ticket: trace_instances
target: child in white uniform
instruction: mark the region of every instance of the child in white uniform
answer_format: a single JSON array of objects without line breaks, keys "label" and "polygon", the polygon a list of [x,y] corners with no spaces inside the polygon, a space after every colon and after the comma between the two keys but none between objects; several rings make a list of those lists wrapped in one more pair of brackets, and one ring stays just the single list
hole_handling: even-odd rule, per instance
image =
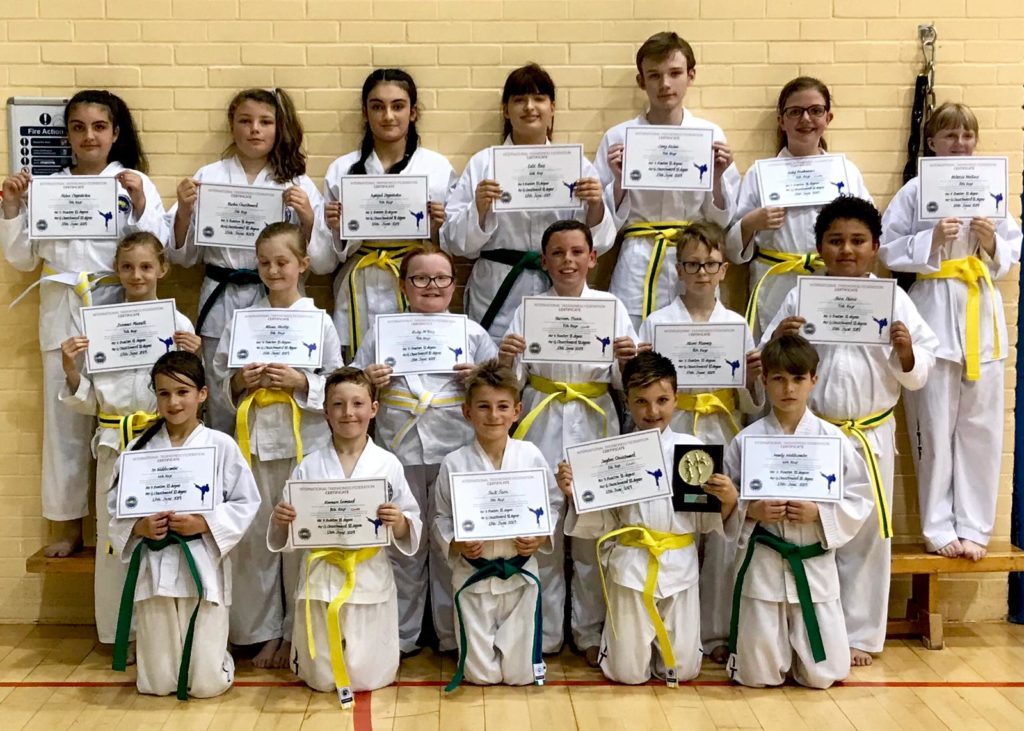
[{"label": "child in white uniform", "polygon": [[[454,689],[463,675],[470,683],[521,685],[543,682],[544,668],[540,655],[540,610],[538,594],[543,582],[537,583],[538,566],[534,556],[538,551],[551,551],[548,537],[520,537],[510,540],[456,542],[452,514],[451,475],[455,473],[533,469],[544,469],[550,499],[551,525],[556,525],[564,503],[543,454],[533,444],[510,438],[507,433],[522,411],[515,374],[490,360],[477,368],[466,381],[466,401],[462,413],[475,429],[475,441],[444,457],[436,485],[437,513],[432,529],[432,537],[448,558],[453,574],[452,591],[457,597],[460,658],[459,669],[447,689]],[[491,572],[490,577],[468,584],[479,572]]]},{"label": "child in white uniform", "polygon": [[[636,354],[635,335],[624,305],[609,293],[590,289],[586,283],[588,273],[596,265],[596,252],[587,226],[572,219],[551,224],[542,237],[542,265],[554,284],[543,296],[610,300],[615,302],[615,330],[605,334],[604,349],[611,349],[613,363],[522,363],[525,348],[523,305],[517,307],[498,352],[503,365],[512,366],[524,387],[523,400],[526,414],[515,433],[515,438],[529,440],[539,447],[553,470],[562,459],[565,446],[618,434],[619,424],[609,388],[620,387],[620,365]],[[573,561],[571,624],[575,644],[592,662],[596,661],[604,610],[598,589],[596,556],[593,541],[577,537],[570,544]],[[556,652],[561,644],[564,607],[563,549],[560,529],[554,536],[554,550],[539,559],[544,587],[545,619],[545,652]]]},{"label": "child in white uniform", "polygon": [[[449,373],[392,375],[393,368],[376,361],[377,330],[375,326],[367,332],[352,365],[364,369],[379,392],[380,410],[375,420],[375,439],[378,445],[394,452],[404,466],[406,478],[426,524],[433,522],[435,496],[432,488],[444,456],[473,441],[472,428],[461,415],[461,406],[465,399],[462,382],[474,365],[495,357],[497,352],[492,339],[475,321],[466,319],[467,353],[453,352],[453,369]],[[411,557],[392,550],[390,555],[397,580],[401,647],[403,653],[413,652],[417,648],[429,586],[432,617],[440,649],[445,652],[455,647],[450,571],[445,557],[426,539]],[[409,312],[418,314],[447,313],[455,285],[453,261],[449,254],[432,245],[417,245],[404,255],[400,267],[400,287],[409,304]]]},{"label": "child in white uniform", "polygon": [[[708,221],[698,221],[683,228],[678,235],[676,250],[677,259],[676,268],[682,292],[676,299],[644,320],[639,333],[640,349],[652,348],[656,325],[715,323],[742,325],[745,332],[743,351],[723,366],[738,369],[740,356],[745,359],[746,387],[710,390],[698,387],[679,388],[671,427],[681,433],[693,435],[703,443],[727,445],[739,431],[743,414],[755,414],[763,407],[763,394],[759,394],[760,368],[759,354],[754,348],[753,340],[742,316],[726,308],[717,298],[718,287],[725,278],[728,266],[724,259],[724,233],[718,225]],[[701,602],[701,639],[703,647],[716,662],[724,663],[727,658],[728,619],[732,593],[731,569],[735,555],[735,542],[726,540],[720,533],[712,532],[702,537]]]},{"label": "child in white uniform", "polygon": [[[99,417],[98,427],[92,441],[93,453],[97,460],[95,497],[97,550],[94,577],[95,620],[100,643],[113,643],[118,609],[117,591],[124,583],[126,567],[111,546],[108,534],[110,519],[107,509],[107,499],[117,458],[127,443],[138,436],[158,418],[149,367],[86,375],[79,369],[89,345],[79,322],[76,335],[62,342],[62,364],[67,382],[58,397],[73,411]],[[166,275],[168,268],[162,242],[150,232],[136,232],[119,241],[114,260],[114,266],[124,291],[126,303],[156,301],[158,281]],[[175,311],[175,331],[163,342],[169,353],[171,347],[194,353],[201,351],[201,342],[188,319]]]},{"label": "child in white uniform", "polygon": [[[880,259],[891,270],[917,273],[918,279],[908,294],[938,338],[937,361],[924,388],[903,396],[917,478],[922,530],[927,549],[948,557],[964,556],[977,561],[983,557],[994,525],[1004,430],[1004,361],[1010,349],[1001,294],[993,282],[1007,276],[1021,255],[1022,237],[1020,225],[1006,210],[1007,201],[992,196],[992,210],[1006,212],[1006,218],[975,217],[970,220],[948,217],[936,222],[922,219],[918,206],[920,179],[914,178],[895,195],[883,217]],[[961,104],[945,103],[935,110],[924,127],[929,153],[938,156],[971,156],[977,143],[978,123],[973,111]]]},{"label": "child in white uniform", "polygon": [[[706,219],[725,227],[732,218],[740,179],[722,129],[711,122],[694,116],[683,105],[686,92],[696,78],[696,61],[691,45],[673,32],[659,32],[644,42],[636,54],[637,85],[647,93],[649,107],[645,112],[608,130],[603,137],[595,161],[604,191],[605,200],[623,240],[609,290],[625,303],[635,328],[654,311],[668,304],[676,295],[677,280],[674,268],[664,264],[681,226],[690,221]],[[714,181],[710,192],[622,189],[623,155],[627,127],[665,125],[713,130],[714,169],[698,171],[701,180],[709,174]]]},{"label": "child in white uniform", "polygon": [[[227,119],[232,141],[223,158],[199,169],[193,177],[184,179],[177,185],[177,202],[168,213],[168,252],[171,263],[189,268],[201,262],[205,265],[196,329],[202,338],[206,364],[212,364],[224,328],[229,325],[235,310],[252,306],[265,292],[257,273],[255,250],[235,247],[196,245],[196,206],[202,183],[281,189],[285,208],[285,220],[301,226],[304,238],[308,243],[321,202],[320,192],[306,174],[306,157],[302,150],[303,128],[291,98],[284,89],[245,89],[235,94],[227,108]],[[230,435],[234,429],[234,411],[225,400],[216,374],[211,372],[207,424]]]},{"label": "child in white uniform", "polygon": [[324,376],[341,365],[340,346],[331,319],[298,291],[298,283],[309,262],[302,232],[297,225],[281,222],[266,227],[256,241],[257,267],[269,294],[247,309],[268,308],[315,311],[323,314],[321,341],[315,345],[322,351],[320,367],[292,367],[277,363],[251,363],[241,368],[229,368],[230,321],[221,336],[213,368],[224,391],[225,400],[236,409],[236,436],[243,453],[251,463],[264,504],[256,518],[253,531],[240,545],[236,563],[236,582],[241,600],[233,606],[231,633],[232,644],[263,644],[253,661],[258,667],[286,667],[291,655],[290,638],[294,606],[291,593],[282,588],[294,586],[299,570],[297,555],[282,556],[267,551],[265,537],[273,506],[279,501],[285,483],[302,456],[328,444],[330,432],[322,417]]},{"label": "child in white uniform", "polygon": [[[762,200],[756,167],[752,166],[745,176],[740,189],[738,207],[727,240],[728,258],[735,263],[753,262],[750,267],[750,298],[747,310],[747,323],[755,333],[763,334],[786,294],[796,284],[796,276],[819,273],[824,265],[816,254],[812,231],[821,205],[780,208]],[[775,159],[787,159],[823,155],[828,151],[823,136],[833,117],[829,89],[822,81],[810,77],[799,77],[787,83],[780,92],[777,105],[778,142],[780,150]],[[860,171],[851,160],[845,159],[846,180],[835,181],[835,195],[852,195],[871,201]]]},{"label": "child in white uniform", "polygon": [[[813,347],[799,335],[783,335],[766,345],[761,355],[766,395],[773,408],[769,415],[744,429],[726,449],[725,470],[742,491],[742,443],[749,436],[841,436],[843,482],[840,502],[817,502],[805,500],[740,500],[738,513],[743,522],[738,542],[737,571],[729,645],[729,673],[737,682],[752,687],[781,686],[790,670],[795,681],[804,686],[824,689],[848,677],[850,666],[849,644],[843,615],[835,550],[855,537],[871,511],[871,496],[865,463],[839,429],[812,414],[806,404],[815,382],[818,357]],[[761,465],[749,465],[756,476]]]},{"label": "child in white uniform", "polygon": [[[198,410],[208,395],[200,359],[192,353],[173,351],[161,357],[153,369],[151,378],[161,419],[128,446],[128,450],[216,447],[216,506],[212,512],[193,514],[165,511],[143,518],[110,519],[110,539],[119,558],[131,566],[123,593],[114,656],[114,670],[124,670],[133,607],[137,641],[137,688],[140,693],[159,695],[177,694],[178,699],[215,697],[229,689],[233,681],[234,662],[227,648],[229,611],[232,600],[232,550],[247,531],[261,502],[254,479],[235,442],[223,433],[207,428],[198,419]],[[116,515],[118,495],[116,484],[120,461],[114,477],[115,485],[107,494],[109,515]]]},{"label": "child in white uniform", "polygon": [[[598,255],[611,249],[615,234],[612,219],[604,204],[597,169],[584,158],[582,177],[573,184],[573,196],[582,202],[582,207],[557,210],[510,211],[494,212],[491,205],[501,198],[503,192],[492,171],[492,153],[489,147],[472,157],[452,193],[446,208],[448,218],[441,231],[441,246],[452,254],[476,260],[467,285],[465,311],[498,341],[506,331],[513,312],[524,296],[539,294],[548,288],[550,282],[540,267],[540,243],[543,233],[552,222],[571,218],[584,222],[589,229]],[[555,111],[555,85],[549,74],[535,63],[513,70],[506,79],[502,95],[502,112],[505,119],[503,145],[545,145],[550,143]]]},{"label": "child in white uniform", "polygon": [[[357,548],[306,549],[302,554],[304,574],[288,592],[294,592],[297,609],[293,634],[292,667],[309,686],[320,691],[336,690],[343,707],[354,702],[353,691],[374,690],[391,684],[397,675],[399,660],[397,592],[388,556],[376,546]],[[418,506],[405,481],[402,466],[395,456],[375,445],[366,432],[378,409],[374,388],[365,372],[348,366],[328,375],[324,388],[324,413],[332,435],[331,443],[309,455],[295,469],[290,479],[301,481],[365,480],[384,477],[388,496],[371,520],[375,537],[381,529],[391,530],[395,549],[412,556],[420,542],[422,527]],[[299,517],[293,504],[283,500],[275,506],[267,534],[267,544],[271,551],[295,551],[290,525]]]},{"label": "child in white uniform", "polygon": [[[697,676],[701,668],[701,603],[699,599],[696,534],[714,532],[724,537],[724,522],[738,531],[739,521],[730,521],[739,497],[735,486],[725,474],[712,474],[702,488],[721,501],[721,512],[674,512],[671,496],[619,508],[577,514],[571,502],[573,490],[586,488],[585,484],[574,485],[571,465],[562,461],[555,479],[567,499],[566,534],[599,540],[603,552],[604,580],[609,618],[604,627],[600,657],[600,668],[609,679],[626,684],[642,684],[653,676],[666,679],[670,686]],[[675,432],[669,427],[675,410],[676,370],[668,358],[648,351],[629,361],[622,371],[628,409],[638,430],[658,429],[665,462],[671,475],[676,445],[701,445],[701,441],[690,435]],[[656,579],[652,596],[644,592],[653,570]],[[650,556],[657,556],[657,564],[650,564]],[[652,614],[647,603],[652,602],[655,610]]]},{"label": "child in white uniform", "polygon": [[[836,551],[842,601],[851,648],[852,665],[871,665],[871,654],[883,651],[889,600],[892,531],[889,505],[893,498],[894,465],[896,449],[894,411],[902,388],[912,391],[922,388],[934,364],[938,341],[905,292],[896,287],[892,324],[878,324],[889,338],[890,346],[821,343],[816,346],[821,359],[817,372],[818,383],[809,400],[814,413],[842,429],[867,464],[878,520],[867,520],[855,537]],[[827,276],[872,278],[881,232],[881,216],[870,202],[851,196],[842,196],[823,207],[815,226],[818,253],[825,263]],[[795,287],[786,297],[762,340],[763,345],[773,336],[799,333],[806,320],[798,316],[798,292]]]},{"label": "child in white uniform", "polygon": [[456,178],[454,169],[444,156],[421,146],[416,126],[420,114],[416,81],[402,69],[375,69],[366,79],[362,87],[363,138],[360,148],[336,159],[327,170],[324,186],[324,216],[318,217],[314,235],[310,243],[311,270],[318,274],[329,274],[343,264],[335,279],[335,299],[334,322],[342,342],[352,358],[360,346],[363,334],[374,325],[374,315],[404,311],[405,305],[398,275],[403,257],[413,243],[408,241],[378,241],[345,237],[356,233],[347,225],[343,226],[342,177],[350,175],[414,175],[427,177],[429,199],[427,211],[410,211],[407,215],[417,216],[417,228],[429,233],[429,240],[437,245],[439,228],[445,219],[444,204]]}]

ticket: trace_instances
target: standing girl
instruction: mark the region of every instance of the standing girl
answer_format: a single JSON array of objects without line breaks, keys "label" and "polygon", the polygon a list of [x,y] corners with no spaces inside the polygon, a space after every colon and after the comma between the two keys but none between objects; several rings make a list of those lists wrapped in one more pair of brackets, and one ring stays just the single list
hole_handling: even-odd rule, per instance
[{"label": "standing girl", "polygon": [[[451,195],[446,211],[448,218],[441,230],[441,246],[451,254],[476,259],[467,286],[466,313],[482,325],[498,343],[504,335],[515,311],[524,296],[541,294],[551,286],[540,265],[541,238],[548,226],[558,220],[573,219],[584,221],[591,230],[595,249],[599,255],[612,247],[615,235],[612,219],[604,205],[597,171],[588,159],[583,161],[583,177],[575,183],[575,196],[584,203],[581,209],[492,212],[491,205],[503,195],[500,185],[491,175],[491,149],[484,149],[473,156]],[[502,112],[504,119],[504,145],[548,145],[553,130],[555,107],[555,85],[549,74],[535,63],[513,70],[506,79],[502,95]]]},{"label": "standing girl", "polygon": [[[236,411],[236,437],[246,459],[251,463],[262,501],[251,531],[240,541],[233,584],[242,600],[233,606],[231,620],[231,642],[237,645],[262,644],[253,662],[258,667],[287,667],[294,607],[292,590],[299,576],[298,553],[283,557],[268,550],[265,538],[273,506],[281,500],[283,486],[303,456],[328,444],[331,434],[323,418],[324,376],[342,365],[338,338],[330,318],[324,313],[321,342],[322,362],[320,369],[299,369],[276,363],[254,363],[237,370],[228,368],[231,325],[229,321],[223,332],[212,364],[227,403]],[[256,256],[259,275],[268,292],[249,308],[278,308],[298,310],[317,310],[313,300],[300,295],[299,279],[309,266],[304,234],[298,225],[281,222],[268,225],[256,240]]]},{"label": "standing girl", "polygon": [[[754,260],[750,268],[750,298],[747,310],[747,322],[756,340],[773,318],[789,290],[796,285],[796,276],[819,273],[824,265],[816,252],[814,224],[822,205],[785,208],[767,206],[761,198],[756,169],[752,167],[744,177],[740,188],[738,208],[726,241],[727,256],[736,264]],[[779,152],[776,158],[792,158],[826,154],[827,146],[823,136],[833,118],[830,91],[822,81],[809,77],[799,77],[787,83],[780,92],[777,105]],[[860,171],[851,160],[846,159],[847,185],[837,189],[836,193],[856,196],[871,201]]]},{"label": "standing girl", "polygon": [[314,237],[310,243],[311,269],[318,274],[328,274],[345,262],[335,279],[335,302],[334,321],[342,343],[349,347],[349,358],[358,350],[362,336],[374,322],[374,315],[398,312],[405,310],[399,279],[402,258],[410,249],[412,242],[342,239],[340,223],[342,219],[341,178],[347,175],[371,175],[398,174],[427,176],[429,192],[428,214],[431,241],[436,244],[439,230],[445,219],[445,201],[455,178],[454,169],[444,156],[420,146],[416,126],[419,116],[417,88],[412,77],[402,69],[375,69],[365,80],[362,88],[363,138],[360,148],[336,159],[327,170],[324,186],[324,217],[318,217]]},{"label": "standing girl", "polygon": [[[160,358],[152,369],[151,386],[155,393],[160,419],[128,447],[128,451],[215,446],[218,502],[212,513],[182,514],[168,511],[137,519],[110,519],[110,540],[119,559],[134,566],[122,593],[122,613],[118,620],[113,669],[124,670],[127,644],[134,609],[137,640],[137,689],[142,694],[167,695],[176,691],[178,699],[214,697],[231,688],[235,664],[227,648],[229,611],[232,601],[231,552],[249,527],[261,502],[252,475],[233,439],[202,424],[197,415],[208,394],[202,362],[194,353],[171,351]],[[116,513],[117,489],[107,491],[109,515]]]},{"label": "standing girl", "polygon": [[[80,305],[112,303],[120,292],[112,276],[117,239],[29,240],[27,195],[32,176],[26,169],[3,180],[2,219],[0,223],[0,242],[5,258],[19,271],[32,271],[42,262],[40,286],[39,343],[43,354],[43,436],[41,481],[43,516],[55,523],[56,540],[44,549],[47,556],[67,556],[82,544],[82,518],[89,513],[87,481],[81,479],[90,469],[90,441],[95,427],[92,417],[68,413],[58,405],[58,394],[64,383],[61,344],[76,333],[74,324]],[[164,238],[164,210],[158,191],[145,174],[147,165],[129,109],[119,97],[104,90],[87,90],[76,93],[65,106],[65,119],[75,163],[55,175],[83,175],[115,177],[117,181],[117,223],[122,235],[144,230]]]},{"label": "standing girl", "polygon": [[[127,443],[157,420],[155,395],[152,391],[150,369],[146,368],[83,375],[79,367],[90,342],[84,335],[78,322],[77,334],[62,342],[62,364],[66,380],[59,399],[76,412],[99,418],[98,427],[92,441],[93,456],[97,459],[95,501],[96,516],[95,615],[99,642],[113,644],[118,610],[118,589],[123,585],[127,568],[113,550],[108,534],[110,516],[107,511],[107,500],[117,458]],[[127,303],[157,300],[157,282],[166,275],[168,268],[162,242],[150,232],[136,232],[127,236],[118,244],[114,263]],[[194,333],[192,322],[176,311],[173,344],[179,349],[198,354],[202,342]]]},{"label": "standing girl", "polygon": [[[285,220],[300,225],[304,239],[308,242],[314,225],[315,213],[321,204],[320,194],[306,174],[306,158],[302,149],[303,129],[290,96],[282,89],[247,89],[237,93],[228,105],[227,114],[232,141],[221,160],[202,167],[192,178],[182,179],[177,188],[177,203],[168,214],[168,249],[170,260],[177,265],[190,267],[200,262],[205,263],[205,275],[201,289],[196,331],[203,339],[203,349],[206,363],[212,363],[224,326],[230,323],[234,310],[251,306],[264,293],[256,267],[255,252],[247,249],[220,247],[200,247],[195,244],[194,210],[202,182],[281,189],[286,209]],[[222,390],[215,373],[211,373],[211,396],[207,420],[213,428],[229,433],[233,430],[233,411],[221,396]]]},{"label": "standing girl", "polygon": [[[475,321],[467,320],[468,351],[448,373],[392,376],[392,367],[375,362],[376,328],[368,330],[352,365],[364,369],[376,388],[380,390],[380,410],[375,419],[377,444],[394,452],[404,466],[405,477],[418,504],[425,525],[433,522],[435,498],[428,488],[433,485],[444,456],[473,441],[473,430],[462,416],[461,406],[465,399],[462,382],[474,365],[497,357],[497,350],[488,334]],[[430,591],[432,615],[441,651],[456,648],[451,587],[451,576],[446,557],[424,540],[414,555],[407,556],[399,551],[390,552],[398,588],[400,650],[407,653],[415,650],[422,625],[428,586]],[[424,314],[447,313],[454,290],[454,268],[451,256],[434,246],[416,246],[401,261],[400,287],[409,304],[410,312]]]},{"label": "standing girl", "polygon": [[[992,211],[1005,214],[1004,218],[973,217],[969,220],[949,217],[936,222],[923,220],[918,206],[919,178],[912,179],[896,194],[883,216],[880,259],[891,270],[917,273],[917,279],[908,293],[924,319],[938,337],[936,361],[923,388],[904,392],[904,403],[916,469],[922,529],[927,550],[949,557],[964,556],[976,561],[985,556],[995,517],[1003,439],[1004,407],[1004,363],[1009,347],[1002,297],[992,281],[1005,277],[1021,257],[1022,233],[1017,221],[1004,207],[1007,201],[994,200]],[[963,104],[945,103],[935,109],[924,128],[928,156],[972,156],[978,140],[978,122],[973,112]]]}]

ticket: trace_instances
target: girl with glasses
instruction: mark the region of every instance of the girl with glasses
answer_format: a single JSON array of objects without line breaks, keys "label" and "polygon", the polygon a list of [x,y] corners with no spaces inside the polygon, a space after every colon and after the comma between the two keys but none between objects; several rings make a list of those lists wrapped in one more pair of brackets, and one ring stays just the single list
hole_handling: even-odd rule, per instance
[{"label": "girl with glasses", "polygon": [[[427,488],[434,483],[443,457],[474,440],[473,428],[463,418],[461,408],[464,398],[463,381],[474,365],[496,357],[497,349],[486,331],[474,321],[467,318],[467,352],[450,372],[393,376],[391,367],[376,362],[376,326],[366,332],[352,365],[364,369],[379,392],[379,411],[376,417],[375,441],[380,446],[392,451],[404,465],[406,479],[419,505],[426,526],[432,524],[435,508],[434,496]],[[390,551],[398,592],[400,649],[405,654],[417,649],[429,585],[433,620],[441,651],[454,650],[456,646],[450,572],[445,556],[423,539],[415,555],[407,556],[396,551]],[[412,313],[429,314],[447,313],[455,290],[453,259],[434,245],[417,245],[404,255],[399,272],[399,285]]]},{"label": "girl with glasses", "polygon": [[[787,293],[796,283],[796,276],[821,273],[823,265],[815,253],[814,222],[824,204],[781,208],[763,200],[756,167],[752,167],[744,177],[740,190],[738,209],[729,229],[726,242],[726,253],[730,261],[737,263],[750,262],[750,300],[747,310],[747,323],[755,335],[761,333],[774,316]],[[827,154],[827,146],[823,137],[833,117],[830,91],[822,81],[810,77],[799,77],[787,83],[780,92],[777,105],[778,145],[780,150],[775,159],[795,158]],[[859,169],[848,158],[845,162],[846,180],[831,181],[836,195],[852,195],[871,201]]]}]

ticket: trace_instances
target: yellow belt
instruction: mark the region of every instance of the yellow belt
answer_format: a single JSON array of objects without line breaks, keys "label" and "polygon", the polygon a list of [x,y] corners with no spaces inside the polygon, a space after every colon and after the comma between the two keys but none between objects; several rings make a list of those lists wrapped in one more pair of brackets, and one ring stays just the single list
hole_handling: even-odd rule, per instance
[{"label": "yellow belt", "polygon": [[137,411],[131,414],[123,416],[116,414],[98,413],[98,422],[101,427],[119,429],[119,449],[123,452],[128,442],[141,434],[160,418],[159,414],[142,411]]},{"label": "yellow belt", "polygon": [[354,351],[358,349],[363,333],[360,326],[356,277],[359,270],[374,267],[391,272],[395,278],[396,305],[401,313],[407,310],[407,304],[399,286],[401,259],[416,245],[406,242],[396,242],[388,244],[363,245],[355,253],[361,256],[349,273],[349,342]]},{"label": "yellow belt", "polygon": [[609,602],[603,566],[601,562],[600,549],[603,542],[614,537],[618,537],[618,543],[623,546],[642,548],[648,550],[648,565],[643,594],[643,601],[654,627],[661,651],[667,670],[667,685],[674,688],[677,684],[676,665],[672,644],[663,621],[659,615],[655,601],[655,594],[659,569],[659,558],[665,551],[686,548],[694,543],[693,533],[676,534],[654,530],[640,526],[627,526],[609,532],[599,538],[596,544],[598,565],[608,618],[613,633],[617,638],[611,606]]},{"label": "yellow belt", "polygon": [[981,289],[978,281],[984,281],[991,294],[991,303],[994,345],[993,355],[997,360],[1001,355],[1001,350],[998,315],[996,309],[993,284],[987,265],[976,257],[971,256],[963,258],[946,260],[942,264],[938,272],[918,275],[917,280],[946,279],[958,279],[967,285],[967,307],[965,325],[965,359],[967,381],[977,381],[980,375],[981,346],[980,342],[981,318],[980,308],[981,302]]},{"label": "yellow belt", "polygon": [[284,391],[261,388],[245,397],[239,405],[236,416],[236,438],[239,446],[247,462],[251,465],[251,453],[248,417],[250,408],[253,403],[260,408],[280,403],[285,404],[290,404],[292,412],[292,425],[296,448],[296,456],[297,462],[301,463],[303,456],[303,448],[301,434],[301,411],[292,395]]},{"label": "yellow belt", "polygon": [[868,469],[870,482],[875,495],[876,508],[881,538],[887,539],[892,537],[891,514],[886,495],[885,487],[875,454],[863,430],[874,428],[890,420],[894,413],[894,406],[875,414],[858,419],[844,420],[835,420],[823,417],[827,421],[839,427],[846,435],[854,438],[860,443]]},{"label": "yellow belt", "polygon": [[[92,273],[88,272],[80,272],[74,275],[76,279],[75,284],[71,285],[67,282],[60,280],[58,282],[67,286],[71,286],[76,295],[80,298],[84,306],[92,306],[91,292],[99,286],[120,284],[118,277],[109,272]],[[47,264],[42,266],[42,276],[15,298],[8,307],[12,308],[43,282],[62,274]]]},{"label": "yellow belt", "polygon": [[523,439],[540,413],[555,399],[564,404],[574,400],[581,400],[585,405],[598,413],[604,420],[603,436],[607,436],[607,428],[608,420],[605,410],[593,400],[607,394],[609,384],[597,382],[569,383],[553,381],[537,375],[531,375],[529,379],[530,386],[539,392],[549,394],[535,408],[530,411],[517,428],[513,435],[514,439]]},{"label": "yellow belt", "polygon": [[465,402],[465,394],[453,392],[433,393],[429,391],[425,391],[418,397],[409,390],[395,387],[389,387],[380,394],[380,404],[410,412],[411,416],[398,431],[390,444],[392,450],[396,449],[418,420],[430,408],[441,408],[459,405]]},{"label": "yellow belt", "polygon": [[371,558],[379,552],[379,546],[352,550],[332,549],[313,550],[309,554],[306,561],[305,588],[305,613],[307,641],[311,659],[316,659],[316,650],[312,624],[309,590],[309,575],[314,562],[321,560],[340,569],[345,574],[345,580],[341,590],[329,603],[327,613],[327,629],[332,669],[339,699],[343,707],[354,706],[355,701],[343,655],[343,641],[340,623],[340,613],[342,606],[350,597],[354,589],[356,577],[356,565]]},{"label": "yellow belt", "polygon": [[646,238],[654,237],[653,250],[643,279],[643,299],[641,319],[646,319],[657,307],[657,288],[664,261],[666,248],[677,246],[677,237],[690,221],[670,221],[635,223],[627,225],[622,231],[623,238],[641,237]]},{"label": "yellow belt", "polygon": [[677,409],[694,413],[693,428],[693,435],[697,434],[698,419],[702,416],[709,416],[717,412],[723,414],[727,419],[734,433],[738,434],[740,430],[732,415],[736,408],[735,398],[732,389],[721,389],[715,391],[695,394],[683,393],[677,394],[676,405]]},{"label": "yellow belt", "polygon": [[756,259],[762,263],[772,265],[758,281],[751,293],[746,312],[746,321],[751,330],[754,331],[757,317],[757,308],[760,289],[768,277],[795,272],[805,274],[812,274],[816,271],[824,269],[825,263],[817,253],[795,254],[766,249],[759,249]]}]

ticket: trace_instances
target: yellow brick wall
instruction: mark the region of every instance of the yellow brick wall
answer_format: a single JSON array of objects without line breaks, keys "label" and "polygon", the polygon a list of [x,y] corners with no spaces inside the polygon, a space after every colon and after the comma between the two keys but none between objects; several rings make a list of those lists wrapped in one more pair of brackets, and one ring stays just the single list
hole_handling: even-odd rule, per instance
[{"label": "yellow brick wall", "polygon": [[[582,142],[592,156],[605,128],[637,113],[645,99],[633,82],[635,48],[652,32],[673,28],[694,44],[698,62],[696,85],[688,92],[687,107],[724,127],[741,168],[775,152],[772,106],[780,86],[798,73],[820,76],[834,92],[835,118],[828,136],[830,148],[847,153],[859,166],[877,202],[884,205],[900,185],[913,84],[920,65],[916,24],[934,20],[939,31],[937,98],[972,104],[983,127],[979,152],[1011,155],[1012,210],[1018,215],[1022,158],[1021,106],[1024,77],[1024,5],[1003,0],[173,0],[0,0],[0,95],[67,95],[81,87],[102,86],[123,95],[135,112],[157,184],[169,203],[177,180],[217,157],[227,144],[224,106],[241,86],[283,86],[293,93],[305,124],[311,176],[318,182],[330,161],[357,145],[360,130],[359,87],[372,65],[402,65],[410,70],[420,84],[424,141],[461,168],[473,152],[500,140],[499,92],[507,70],[531,60],[545,64],[558,84],[556,139]],[[36,296],[9,312],[6,305],[34,279],[0,263],[0,328],[4,341],[0,373],[0,621],[88,621],[91,616],[91,582],[86,578],[25,575],[23,560],[40,546],[45,536],[38,495],[40,431]],[[949,616],[976,619],[1005,614],[1005,579],[985,576],[945,581],[944,595]],[[900,460],[894,523],[902,537],[917,533],[917,513],[910,463]],[[1006,538],[1009,525],[1012,415],[1008,410],[997,536]],[[193,311],[198,272],[173,272],[163,289]],[[1015,328],[1018,298],[1015,272],[1001,285],[1011,329]],[[1007,371],[1007,405],[1012,408],[1013,353]],[[0,139],[6,140],[6,116],[0,118]]]}]

